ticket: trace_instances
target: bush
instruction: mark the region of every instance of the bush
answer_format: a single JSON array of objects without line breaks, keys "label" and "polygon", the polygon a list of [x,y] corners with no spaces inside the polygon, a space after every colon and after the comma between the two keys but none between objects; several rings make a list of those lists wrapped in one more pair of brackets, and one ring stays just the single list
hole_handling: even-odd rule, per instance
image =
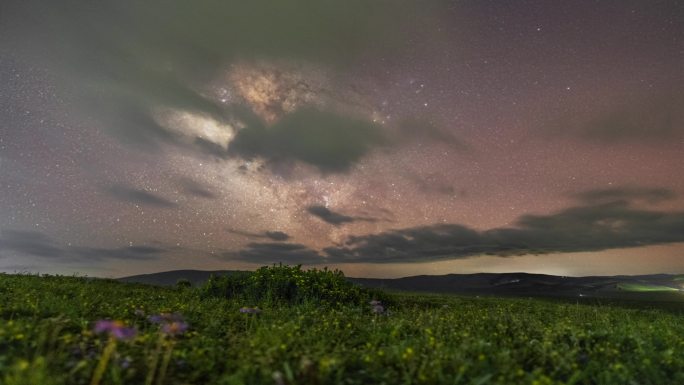
[{"label": "bush", "polygon": [[202,295],[210,297],[233,298],[239,298],[252,303],[281,304],[296,304],[308,302],[313,303],[335,305],[361,304],[379,296],[384,297],[381,292],[362,288],[348,281],[341,270],[318,269],[302,270],[301,265],[289,266],[280,264],[269,267],[265,266],[251,273],[222,276],[212,276],[201,289]]}]

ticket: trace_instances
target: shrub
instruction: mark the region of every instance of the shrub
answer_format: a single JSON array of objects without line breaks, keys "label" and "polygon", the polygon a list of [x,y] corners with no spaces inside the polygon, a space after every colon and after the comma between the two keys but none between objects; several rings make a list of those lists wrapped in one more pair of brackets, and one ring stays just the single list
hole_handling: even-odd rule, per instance
[{"label": "shrub", "polygon": [[305,302],[330,305],[361,304],[378,296],[383,296],[380,292],[362,288],[348,281],[341,270],[318,269],[302,270],[301,265],[290,266],[280,264],[268,267],[264,266],[251,273],[222,276],[212,276],[209,280],[201,289],[203,296],[229,298],[239,298],[252,303],[283,304],[292,304]]}]

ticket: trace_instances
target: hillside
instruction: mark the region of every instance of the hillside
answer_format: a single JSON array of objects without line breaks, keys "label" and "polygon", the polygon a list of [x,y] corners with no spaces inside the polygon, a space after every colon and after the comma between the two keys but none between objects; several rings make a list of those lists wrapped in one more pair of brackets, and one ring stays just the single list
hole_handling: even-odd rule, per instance
[{"label": "hillside", "polygon": [[[352,282],[368,287],[399,291],[506,296],[579,297],[662,300],[663,301],[684,301],[684,293],[680,293],[684,285],[682,276],[665,274],[630,276],[603,276],[575,277],[520,273],[482,273],[474,274],[424,275],[392,279],[364,278],[347,278]],[[119,279],[125,282],[133,282],[164,286],[173,285],[180,279],[187,279],[196,285],[204,282],[212,275],[229,275],[238,272],[225,270],[217,271],[178,270],[127,277]]]},{"label": "hillside", "polygon": [[[251,302],[240,296],[220,298],[201,289],[161,287],[73,277],[43,277],[0,274],[0,382],[4,385],[139,384],[204,385],[243,384],[286,385],[359,384],[483,384],[506,385],[552,384],[684,384],[684,361],[682,353],[684,326],[682,308],[664,311],[654,304],[631,309],[606,303],[585,304],[523,298],[467,297],[419,294],[387,294],[382,303],[354,302],[342,303],[322,302],[317,294],[300,303]],[[278,288],[277,281],[266,281],[264,288]]]}]

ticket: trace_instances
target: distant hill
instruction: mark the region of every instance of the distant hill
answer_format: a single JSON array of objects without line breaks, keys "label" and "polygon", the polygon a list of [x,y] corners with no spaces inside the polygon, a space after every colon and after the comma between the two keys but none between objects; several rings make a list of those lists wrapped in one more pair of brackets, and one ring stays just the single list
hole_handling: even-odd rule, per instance
[{"label": "distant hill", "polygon": [[520,273],[482,273],[478,274],[453,274],[436,276],[426,275],[392,279],[349,278],[354,282],[365,286],[392,290],[443,293],[480,294],[484,295],[513,296],[583,297],[639,299],[684,300],[684,283],[680,276],[663,274],[632,276],[599,276],[575,277]]},{"label": "distant hill", "polygon": [[[603,276],[573,277],[523,273],[481,273],[473,274],[423,275],[392,279],[364,278],[347,278],[361,286],[403,291],[504,296],[585,297],[664,300],[684,300],[684,276],[663,274],[631,276]],[[132,276],[118,279],[122,281],[164,286],[173,285],[180,279],[187,279],[195,285],[205,282],[212,275],[226,275],[238,273],[241,271],[222,270],[218,271],[178,270],[172,271]]]},{"label": "distant hill", "polygon": [[237,270],[223,270],[213,271],[191,270],[175,270],[173,271],[145,274],[131,276],[117,279],[120,281],[134,283],[140,283],[152,285],[165,286],[175,285],[179,279],[188,279],[194,286],[206,282],[211,275],[228,275],[242,272]]}]

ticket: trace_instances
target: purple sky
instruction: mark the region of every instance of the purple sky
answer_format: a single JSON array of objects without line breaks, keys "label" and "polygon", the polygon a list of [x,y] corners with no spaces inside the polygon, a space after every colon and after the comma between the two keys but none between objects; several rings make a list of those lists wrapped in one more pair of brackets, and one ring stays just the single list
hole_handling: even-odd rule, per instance
[{"label": "purple sky", "polygon": [[684,273],[684,8],[682,1],[437,1],[427,4],[418,1],[264,2],[106,1],[87,7],[73,0],[48,4],[35,0],[8,0],[0,8],[0,271],[30,271],[115,276],[178,269],[247,269],[278,262],[339,267],[349,275],[383,277],[422,274],[523,271],[564,275]]}]

